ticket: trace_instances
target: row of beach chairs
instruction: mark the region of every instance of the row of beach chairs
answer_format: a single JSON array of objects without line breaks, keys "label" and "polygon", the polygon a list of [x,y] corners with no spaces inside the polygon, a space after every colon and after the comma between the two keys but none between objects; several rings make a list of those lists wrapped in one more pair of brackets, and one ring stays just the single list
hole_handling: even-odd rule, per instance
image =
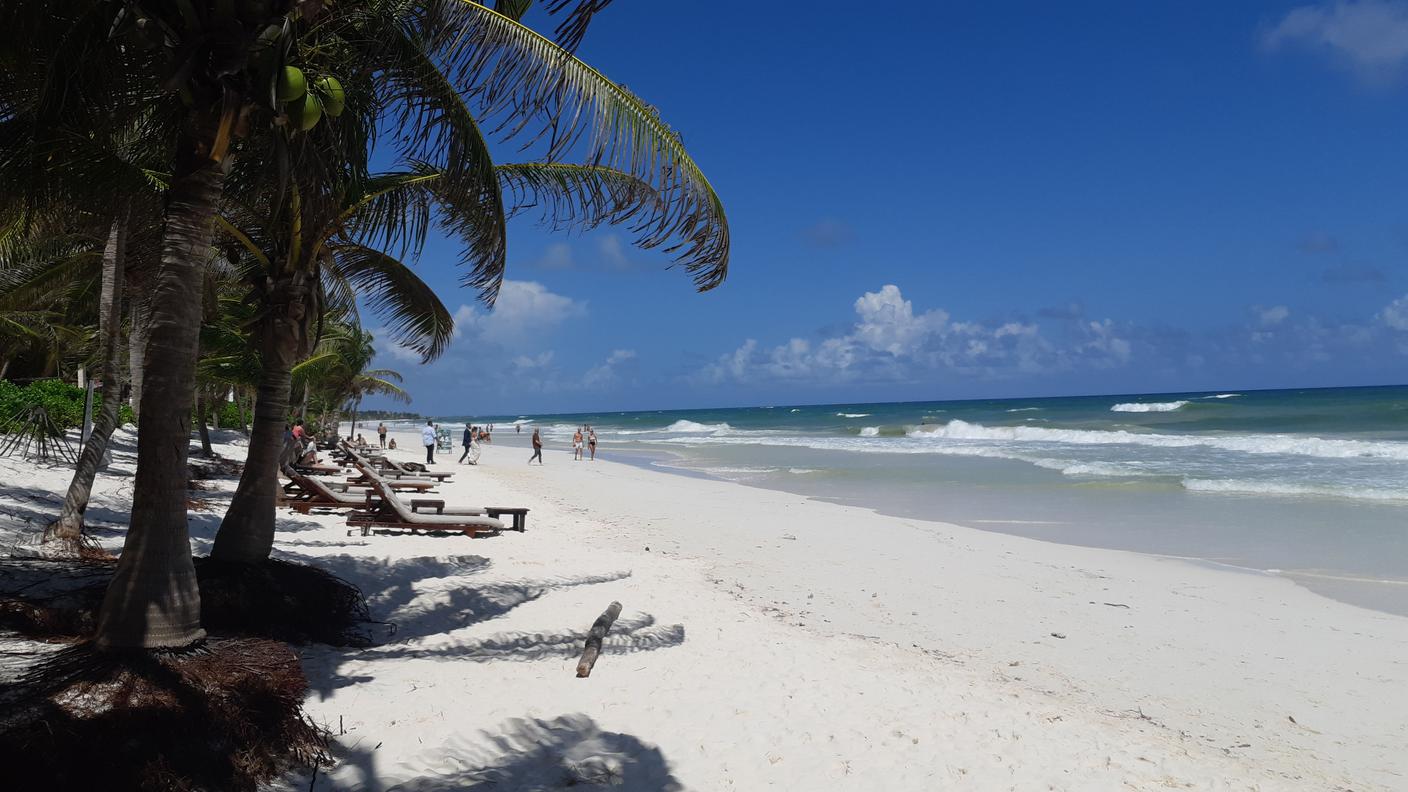
[{"label": "row of beach chairs", "polygon": [[[283,471],[291,480],[283,489],[281,504],[305,514],[316,508],[334,510],[349,509],[348,524],[367,536],[375,528],[435,532],[462,532],[471,537],[484,533],[497,534],[505,530],[525,531],[528,508],[518,507],[447,507],[442,499],[422,497],[454,474],[421,469],[383,457],[375,458],[364,456],[344,441],[333,457],[348,466],[333,468],[330,472],[350,474],[345,481],[330,482],[313,474],[327,471],[332,466],[323,466],[319,471],[306,467]],[[505,525],[504,517],[510,518],[510,525]],[[410,502],[402,499],[405,492]]]}]

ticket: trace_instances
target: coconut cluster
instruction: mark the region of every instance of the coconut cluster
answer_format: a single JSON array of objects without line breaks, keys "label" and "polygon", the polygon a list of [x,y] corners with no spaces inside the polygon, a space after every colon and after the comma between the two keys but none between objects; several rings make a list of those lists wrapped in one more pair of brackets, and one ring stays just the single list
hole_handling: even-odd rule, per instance
[{"label": "coconut cluster", "polygon": [[335,118],[341,114],[345,105],[345,91],[336,77],[326,76],[318,78],[310,86],[302,70],[292,66],[286,66],[280,71],[276,84],[276,98],[283,105],[290,124],[301,131],[308,131],[317,125],[324,114]]}]

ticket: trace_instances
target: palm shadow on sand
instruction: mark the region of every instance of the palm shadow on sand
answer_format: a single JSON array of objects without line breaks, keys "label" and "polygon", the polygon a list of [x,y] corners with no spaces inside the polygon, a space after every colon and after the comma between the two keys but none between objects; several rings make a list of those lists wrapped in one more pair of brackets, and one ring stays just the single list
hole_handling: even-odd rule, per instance
[{"label": "palm shadow on sand", "polygon": [[[353,769],[359,777],[353,788],[369,792],[480,792],[522,790],[572,790],[576,792],[678,792],[685,787],[676,779],[662,751],[632,735],[602,730],[591,717],[576,712],[550,719],[511,718],[492,731],[482,731],[477,737],[455,736],[429,753],[418,765],[437,768],[437,772],[403,780],[380,777],[374,750],[342,746],[333,748],[340,764]],[[324,790],[345,788],[346,778],[337,786],[322,778],[310,788]]]}]

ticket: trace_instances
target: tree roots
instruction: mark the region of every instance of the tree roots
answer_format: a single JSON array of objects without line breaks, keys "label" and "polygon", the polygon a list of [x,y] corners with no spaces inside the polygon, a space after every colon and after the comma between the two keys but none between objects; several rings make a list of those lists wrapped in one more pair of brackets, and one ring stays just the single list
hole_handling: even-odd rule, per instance
[{"label": "tree roots", "polygon": [[110,789],[191,790],[252,790],[293,768],[328,765],[326,732],[309,721],[300,708],[308,686],[296,655],[282,642],[263,639],[215,639],[188,651],[103,653],[86,642],[59,651],[29,670],[16,685],[8,686],[0,699],[0,762],[13,789],[79,790]]}]

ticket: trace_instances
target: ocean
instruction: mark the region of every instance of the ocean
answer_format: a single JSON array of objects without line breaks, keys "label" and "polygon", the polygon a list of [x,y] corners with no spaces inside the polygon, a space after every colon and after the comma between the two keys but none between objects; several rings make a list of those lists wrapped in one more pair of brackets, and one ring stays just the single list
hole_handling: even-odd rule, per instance
[{"label": "ocean", "polygon": [[541,427],[548,451],[569,452],[573,428],[586,423],[596,428],[601,456],[687,475],[704,475],[873,509],[881,513],[951,522],[1051,541],[1174,556],[1260,574],[1283,576],[1340,600],[1408,615],[1408,386],[1213,392],[863,404],[793,405],[719,409],[508,416],[449,416],[444,423],[495,422],[495,444],[526,442],[528,434],[514,435],[513,422]]}]

